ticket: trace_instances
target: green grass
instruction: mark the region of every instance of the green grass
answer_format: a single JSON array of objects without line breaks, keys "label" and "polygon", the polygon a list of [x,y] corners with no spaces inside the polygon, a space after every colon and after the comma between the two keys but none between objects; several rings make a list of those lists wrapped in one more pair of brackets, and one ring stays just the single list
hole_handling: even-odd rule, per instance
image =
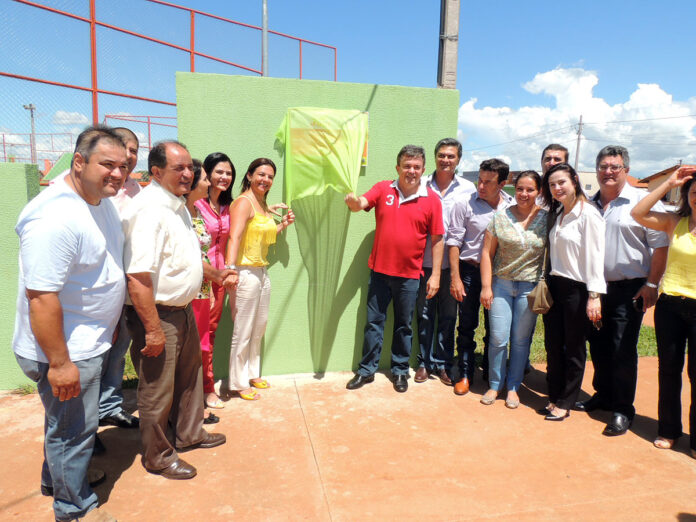
[{"label": "green grass", "polygon": [[22,396],[28,395],[36,393],[37,390],[35,385],[28,383],[20,386],[12,391],[14,394]]},{"label": "green grass", "polygon": [[138,382],[138,378],[130,356],[130,350],[127,350],[125,357],[125,364],[124,373],[123,388],[137,388]]}]

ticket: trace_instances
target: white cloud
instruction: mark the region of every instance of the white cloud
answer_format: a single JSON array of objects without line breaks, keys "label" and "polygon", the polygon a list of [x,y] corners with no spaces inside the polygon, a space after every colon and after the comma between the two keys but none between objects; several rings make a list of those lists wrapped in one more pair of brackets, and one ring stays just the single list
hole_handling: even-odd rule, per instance
[{"label": "white cloud", "polygon": [[683,117],[696,113],[696,98],[678,101],[656,84],[639,84],[625,102],[611,105],[603,99],[594,96],[593,90],[599,83],[598,73],[578,68],[558,68],[550,71],[540,73],[521,87],[530,93],[552,98],[552,103],[545,99],[539,105],[516,108],[502,107],[476,107],[477,99],[472,97],[459,108],[459,136],[465,150],[460,167],[464,170],[476,170],[482,160],[492,156],[511,161],[511,169],[540,169],[540,152],[548,143],[557,142],[569,147],[571,164],[575,157],[578,118],[582,114],[584,123],[579,161],[579,171],[593,171],[595,155],[601,147],[610,144],[626,145],[631,155],[632,174],[642,178],[676,163],[681,159],[685,162],[696,163],[696,137],[694,133],[696,117]]},{"label": "white cloud", "polygon": [[87,125],[90,123],[90,119],[85,115],[81,113],[77,112],[70,112],[59,110],[54,113],[52,123],[55,125],[63,125],[67,126],[72,125]]}]

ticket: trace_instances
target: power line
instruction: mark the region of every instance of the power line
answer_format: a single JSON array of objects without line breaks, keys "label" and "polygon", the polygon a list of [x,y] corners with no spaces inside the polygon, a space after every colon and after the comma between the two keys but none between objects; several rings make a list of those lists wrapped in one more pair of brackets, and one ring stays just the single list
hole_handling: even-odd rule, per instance
[{"label": "power line", "polygon": [[560,131],[566,131],[573,130],[574,124],[569,126],[565,126],[554,130],[544,131],[531,135],[500,143],[485,146],[469,149],[465,149],[461,152],[471,152],[489,148],[497,147],[503,145],[527,140],[532,139],[538,137],[556,133]]},{"label": "power line", "polygon": [[629,123],[649,121],[653,121],[673,119],[690,118],[696,118],[696,114],[689,114],[691,115],[671,116],[660,117],[626,120],[618,120],[602,122],[584,122],[583,125],[599,125],[603,124],[624,123]]}]

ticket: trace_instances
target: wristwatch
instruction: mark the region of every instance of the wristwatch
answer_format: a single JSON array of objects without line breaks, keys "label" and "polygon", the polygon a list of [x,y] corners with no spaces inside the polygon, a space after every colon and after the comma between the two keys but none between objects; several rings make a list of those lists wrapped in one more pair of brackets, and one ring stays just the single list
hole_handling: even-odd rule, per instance
[{"label": "wristwatch", "polygon": [[600,297],[600,295],[598,292],[590,291],[588,294],[589,298],[594,299],[596,299]]},{"label": "wristwatch", "polygon": [[224,266],[226,267],[224,268],[231,270],[237,270],[237,266],[233,264],[229,264]]}]

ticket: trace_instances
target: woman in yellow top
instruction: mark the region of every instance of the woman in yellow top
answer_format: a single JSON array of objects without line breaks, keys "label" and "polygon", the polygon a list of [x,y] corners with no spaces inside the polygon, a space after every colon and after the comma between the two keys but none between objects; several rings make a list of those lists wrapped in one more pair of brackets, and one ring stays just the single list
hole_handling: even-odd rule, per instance
[{"label": "woman in yellow top", "polygon": [[254,388],[263,389],[270,387],[268,382],[260,377],[260,347],[267,321],[271,287],[266,268],[268,246],[276,242],[276,236],[295,221],[293,211],[283,204],[275,205],[274,208],[286,208],[287,212],[277,224],[271,214],[278,214],[269,210],[266,200],[276,174],[276,167],[271,159],[259,158],[252,161],[242,181],[241,194],[233,203],[230,210],[230,236],[225,257],[226,267],[237,271],[238,276],[232,276],[232,283],[237,283],[236,292],[231,295],[230,303],[234,325],[230,352],[228,388],[246,400],[255,400],[261,397]]},{"label": "woman in yellow top", "polygon": [[[685,351],[688,341],[688,355],[687,372],[691,386],[691,401],[689,418],[690,446],[691,456],[696,458],[696,214],[696,183],[694,177],[696,166],[682,166],[662,184],[638,203],[631,212],[632,217],[643,226],[666,232],[670,237],[667,263],[660,289],[661,293],[655,308],[655,324],[659,363],[658,422],[658,436],[653,443],[658,449],[671,449],[682,434],[681,413],[681,388]],[[650,209],[665,195],[675,187],[681,187],[680,203],[677,213],[656,212]]]}]

